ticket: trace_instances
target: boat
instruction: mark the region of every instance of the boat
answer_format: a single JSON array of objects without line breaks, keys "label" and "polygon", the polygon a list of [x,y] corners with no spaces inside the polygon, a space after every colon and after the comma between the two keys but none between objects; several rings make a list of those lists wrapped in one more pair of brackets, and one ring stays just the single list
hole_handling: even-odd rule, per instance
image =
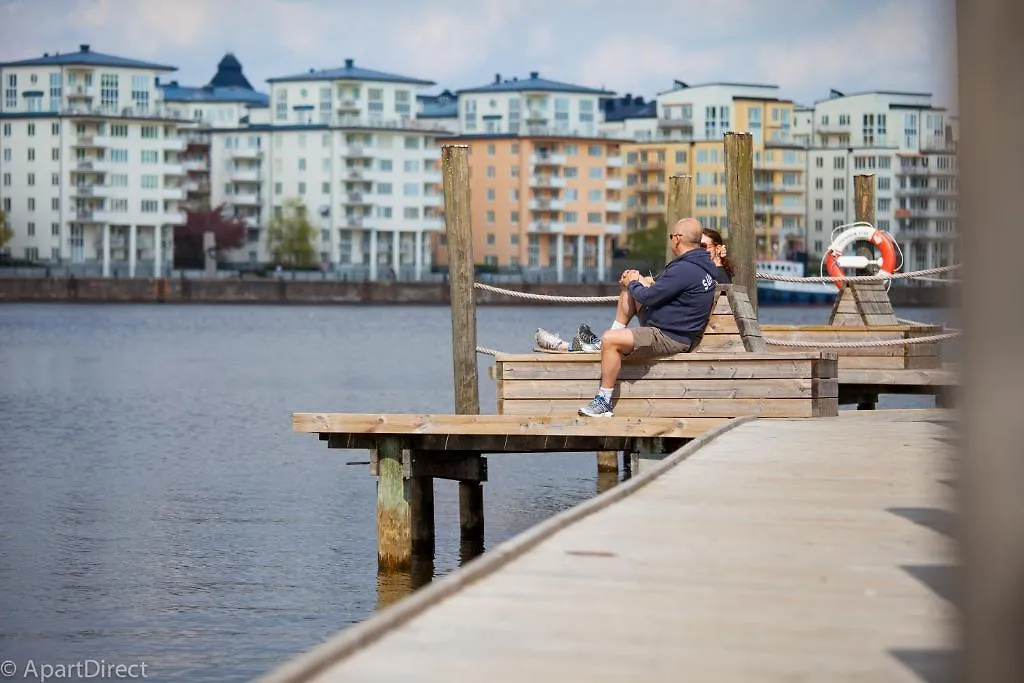
[{"label": "boat", "polygon": [[[757,279],[758,304],[770,304],[774,303],[785,304],[797,303],[804,304],[832,304],[838,292],[837,286],[829,282],[791,282]],[[756,272],[801,277],[805,276],[805,266],[802,262],[782,260],[756,260],[755,264]]]}]

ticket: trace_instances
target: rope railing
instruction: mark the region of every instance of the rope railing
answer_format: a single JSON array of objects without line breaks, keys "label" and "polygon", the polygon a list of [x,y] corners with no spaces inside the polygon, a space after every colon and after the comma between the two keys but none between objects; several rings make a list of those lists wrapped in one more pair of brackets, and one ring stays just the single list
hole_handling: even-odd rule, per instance
[{"label": "rope railing", "polygon": [[[808,282],[812,283],[888,281],[903,279],[926,279],[928,275],[949,272],[959,268],[958,264],[890,275],[846,276],[837,277],[829,276],[792,276],[759,272],[755,274],[757,279],[787,282]],[[475,282],[474,287],[480,290],[519,299],[553,303],[578,303],[582,304],[611,303],[617,301],[618,295],[600,296],[568,296],[531,293],[497,287],[479,282]],[[944,278],[932,278],[930,280],[953,283],[960,280]]]},{"label": "rope railing", "polygon": [[788,340],[773,338],[764,338],[765,343],[770,345],[805,348],[831,348],[835,349],[850,348],[868,348],[892,346],[899,346],[939,342],[960,336],[960,330],[954,330],[947,333],[917,337],[906,339],[876,340],[857,342],[827,342]]}]

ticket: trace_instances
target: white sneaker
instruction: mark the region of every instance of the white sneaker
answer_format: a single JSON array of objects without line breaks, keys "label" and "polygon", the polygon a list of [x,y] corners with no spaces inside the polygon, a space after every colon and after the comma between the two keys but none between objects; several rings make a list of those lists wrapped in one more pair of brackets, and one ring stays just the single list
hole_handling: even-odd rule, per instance
[{"label": "white sneaker", "polygon": [[539,349],[553,351],[567,351],[569,348],[569,343],[561,339],[559,335],[545,330],[539,327],[535,332],[534,339],[535,347]]}]

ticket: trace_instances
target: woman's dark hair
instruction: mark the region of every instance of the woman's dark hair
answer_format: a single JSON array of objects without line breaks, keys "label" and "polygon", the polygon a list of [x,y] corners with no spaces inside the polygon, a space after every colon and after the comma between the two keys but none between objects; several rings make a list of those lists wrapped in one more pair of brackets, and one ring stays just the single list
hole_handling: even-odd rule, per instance
[{"label": "woman's dark hair", "polygon": [[[711,228],[703,228],[702,232],[706,236],[710,238],[715,245],[724,245],[724,239],[719,231]],[[727,256],[721,256],[722,267],[729,277],[733,278],[733,269]]]}]

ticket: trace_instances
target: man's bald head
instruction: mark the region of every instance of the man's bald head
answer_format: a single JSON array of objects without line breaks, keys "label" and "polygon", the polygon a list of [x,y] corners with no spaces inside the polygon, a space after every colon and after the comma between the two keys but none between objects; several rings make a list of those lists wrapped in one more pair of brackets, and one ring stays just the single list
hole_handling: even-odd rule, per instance
[{"label": "man's bald head", "polygon": [[678,220],[673,229],[674,233],[680,236],[680,239],[689,246],[697,246],[700,244],[703,230],[701,223],[695,218],[689,217]]}]

